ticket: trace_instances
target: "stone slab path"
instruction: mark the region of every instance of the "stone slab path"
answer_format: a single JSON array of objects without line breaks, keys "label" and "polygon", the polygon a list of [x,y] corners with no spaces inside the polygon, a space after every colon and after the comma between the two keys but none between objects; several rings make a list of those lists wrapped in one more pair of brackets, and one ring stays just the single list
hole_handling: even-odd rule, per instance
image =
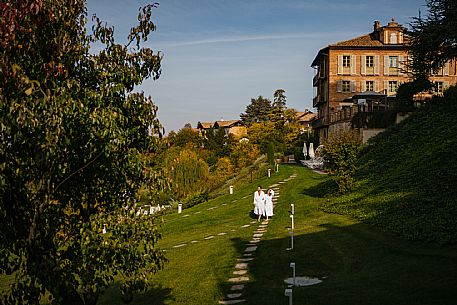
[{"label": "stone slab path", "polygon": [[[246,297],[244,294],[245,283],[249,282],[250,280],[248,273],[249,269],[249,263],[255,260],[255,253],[261,241],[261,239],[267,231],[269,221],[264,220],[261,224],[259,224],[256,231],[254,231],[252,239],[247,244],[242,257],[237,259],[233,273],[236,277],[229,278],[227,282],[231,285],[230,292],[226,294],[226,298],[219,301],[219,304],[237,304],[246,302]],[[276,184],[269,186],[274,190],[275,194],[273,201],[274,206],[275,206],[280,196],[280,191],[279,186],[282,184],[295,178],[298,175],[292,175]],[[257,223],[256,221],[252,221],[251,224]]]}]

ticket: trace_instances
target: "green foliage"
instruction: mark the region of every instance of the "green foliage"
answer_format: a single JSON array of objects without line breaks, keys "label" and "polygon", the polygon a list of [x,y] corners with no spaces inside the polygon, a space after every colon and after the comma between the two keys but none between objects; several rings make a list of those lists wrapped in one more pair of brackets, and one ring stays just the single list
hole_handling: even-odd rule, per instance
[{"label": "green foliage", "polygon": [[268,164],[273,165],[274,163],[274,153],[275,155],[274,144],[272,142],[268,142],[266,150],[267,156],[267,160]]},{"label": "green foliage", "polygon": [[209,168],[205,161],[198,157],[194,151],[187,149],[180,149],[175,155],[171,154],[166,162],[167,172],[173,186],[173,195],[180,199],[199,192],[207,191],[209,175]]},{"label": "green foliage", "polygon": [[232,147],[232,151],[230,155],[230,158],[235,168],[240,169],[244,168],[254,163],[255,160],[259,157],[260,153],[258,146],[254,144],[249,141],[243,141],[238,143]]},{"label": "green foliage", "polygon": [[392,125],[396,122],[397,111],[378,111],[376,112],[359,112],[354,115],[351,121],[352,128],[386,128]]},{"label": "green foliage", "polygon": [[[92,34],[86,34],[86,9],[84,0],[66,1],[36,0],[13,1],[9,0],[0,2],[0,72],[0,273],[15,274],[15,281],[8,295],[3,298],[3,304],[37,304],[46,292],[53,304],[95,304],[100,294],[117,279],[124,294],[129,295],[136,291],[143,291],[148,287],[152,275],[163,267],[164,255],[155,247],[159,235],[153,218],[136,218],[134,208],[138,203],[139,189],[149,189],[151,194],[156,194],[167,187],[167,182],[155,168],[154,157],[158,150],[160,135],[161,126],[156,116],[157,110],[151,98],[132,90],[148,78],[158,79],[161,72],[161,55],[141,46],[155,28],[150,16],[155,5],[148,5],[139,11],[139,25],[131,29],[127,45],[115,44],[113,29],[106,26],[95,16]],[[100,234],[105,223],[107,228],[107,234]],[[98,51],[91,48],[96,43]]]},{"label": "green foliage", "polygon": [[410,50],[413,59],[411,65],[415,78],[427,78],[432,71],[438,71],[449,60],[457,59],[457,2],[453,0],[427,0],[428,13],[424,19],[422,16],[415,18],[411,25],[411,31],[408,30]]},{"label": "green foliage", "polygon": [[426,78],[422,77],[418,77],[418,78],[412,81],[403,84],[398,88],[396,101],[395,102],[395,110],[400,111],[409,111],[413,110],[414,106],[414,95],[418,93],[430,90],[432,86],[431,82]]},{"label": "green foliage", "polygon": [[177,146],[195,149],[199,148],[201,145],[201,137],[198,132],[190,128],[181,128],[176,135],[173,135],[172,143]]},{"label": "green foliage", "polygon": [[253,97],[250,104],[246,108],[245,113],[240,114],[240,118],[244,125],[250,125],[256,122],[264,122],[269,120],[269,115],[272,109],[271,101],[261,96],[255,99]]},{"label": "green foliage", "polygon": [[286,108],[286,101],[285,90],[281,89],[277,89],[274,93],[274,100],[272,104],[272,108],[270,112],[270,120],[274,122],[279,122],[283,124],[285,119],[284,116],[284,112]]},{"label": "green foliage", "polygon": [[204,192],[199,192],[189,195],[182,201],[183,207],[184,208],[186,209],[194,206],[204,202],[208,201],[209,197],[209,195],[207,191],[202,191]]},{"label": "green foliage", "polygon": [[354,176],[356,169],[356,163],[361,144],[359,137],[350,131],[346,131],[334,136],[330,136],[324,143],[324,155],[326,166],[326,168],[337,184],[338,184],[340,193],[344,193],[350,190],[353,186],[354,180]]},{"label": "green foliage", "polygon": [[210,150],[218,158],[228,156],[230,152],[231,144],[233,140],[231,136],[226,136],[225,129],[223,128],[216,129],[209,129],[206,134],[208,136],[205,140],[205,149]]},{"label": "green foliage", "polygon": [[327,211],[348,214],[378,226],[384,230],[395,233],[407,238],[444,243],[457,243],[457,186],[457,140],[454,136],[457,132],[457,89],[452,87],[445,92],[444,98],[436,97],[425,106],[397,125],[376,136],[362,152],[357,164],[356,185],[351,194],[332,199],[323,207]]}]

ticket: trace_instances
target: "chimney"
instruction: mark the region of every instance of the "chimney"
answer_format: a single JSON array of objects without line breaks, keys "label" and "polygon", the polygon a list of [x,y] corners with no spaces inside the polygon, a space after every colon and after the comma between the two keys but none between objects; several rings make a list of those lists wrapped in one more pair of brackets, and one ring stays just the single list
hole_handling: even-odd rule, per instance
[{"label": "chimney", "polygon": [[380,25],[380,21],[376,20],[375,22],[374,20],[374,31],[378,31],[381,26]]}]

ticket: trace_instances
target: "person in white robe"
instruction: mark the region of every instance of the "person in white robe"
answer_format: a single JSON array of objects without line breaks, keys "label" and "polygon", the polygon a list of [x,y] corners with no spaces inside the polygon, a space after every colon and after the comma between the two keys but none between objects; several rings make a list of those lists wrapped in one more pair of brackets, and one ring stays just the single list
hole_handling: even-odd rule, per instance
[{"label": "person in white robe", "polygon": [[268,189],[266,194],[265,195],[265,206],[264,215],[266,218],[266,220],[269,220],[269,217],[273,216],[273,202],[274,192],[272,189]]},{"label": "person in white robe", "polygon": [[265,194],[263,191],[261,186],[258,186],[258,188],[256,192],[254,194],[254,212],[257,216],[258,214],[258,220],[259,222],[261,218],[264,213],[265,207]]}]

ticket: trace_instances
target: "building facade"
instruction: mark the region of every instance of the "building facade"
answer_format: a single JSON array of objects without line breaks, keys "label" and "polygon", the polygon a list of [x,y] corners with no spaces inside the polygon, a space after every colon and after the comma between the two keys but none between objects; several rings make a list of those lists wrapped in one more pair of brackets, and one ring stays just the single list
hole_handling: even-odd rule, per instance
[{"label": "building facade", "polygon": [[[406,29],[393,20],[385,26],[381,26],[379,21],[375,21],[373,31],[369,34],[333,44],[320,50],[312,63],[315,73],[313,80],[314,93],[313,106],[318,109],[318,117],[313,126],[321,140],[327,138],[332,131],[348,125],[349,120],[357,111],[375,111],[379,109],[388,109],[400,85],[411,80],[411,76],[407,70],[409,59],[407,44],[408,37],[404,34]],[[431,77],[431,81],[435,83],[436,93],[442,93],[446,87],[457,83],[457,67],[456,62],[448,63],[438,72]],[[347,124],[336,124],[342,122]]]}]

